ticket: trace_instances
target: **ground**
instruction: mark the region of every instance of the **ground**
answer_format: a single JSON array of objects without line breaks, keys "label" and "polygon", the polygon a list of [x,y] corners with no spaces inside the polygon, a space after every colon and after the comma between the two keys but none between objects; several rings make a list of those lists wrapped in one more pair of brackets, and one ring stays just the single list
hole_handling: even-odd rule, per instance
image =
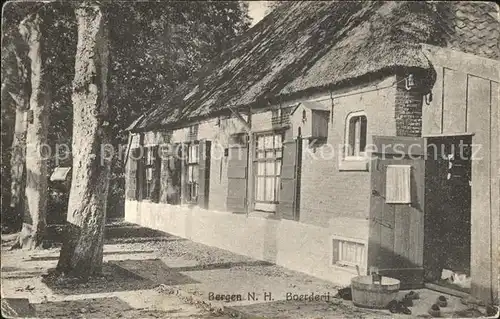
[{"label": "ground", "polygon": [[[335,284],[265,262],[259,261],[160,232],[121,222],[107,224],[104,257],[105,261],[102,275],[85,283],[79,283],[66,278],[55,278],[47,273],[56,266],[59,253],[58,232],[51,232],[51,248],[32,251],[15,250],[7,251],[16,235],[2,235],[2,298],[28,298],[35,309],[38,317],[47,318],[226,318],[238,317],[283,318],[390,318],[391,314],[384,310],[372,310],[357,308],[349,301],[333,298],[339,288]],[[467,309],[457,298],[447,296],[450,300],[445,315],[457,317],[475,317],[481,315],[481,309],[462,312]],[[427,310],[439,294],[428,290],[420,290],[421,298],[412,309],[414,316],[428,317]],[[307,294],[311,293],[329,296],[328,300],[316,301],[286,301],[287,294]]]}]

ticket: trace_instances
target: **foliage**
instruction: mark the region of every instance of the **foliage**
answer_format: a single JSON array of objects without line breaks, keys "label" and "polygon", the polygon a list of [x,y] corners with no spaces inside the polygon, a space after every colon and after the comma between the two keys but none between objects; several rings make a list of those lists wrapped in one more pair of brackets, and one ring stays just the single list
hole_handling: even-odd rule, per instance
[{"label": "foliage", "polygon": [[[115,149],[121,144],[126,144],[127,137],[123,130],[138,116],[173,93],[180,84],[190,78],[195,72],[223,50],[229,47],[233,39],[250,26],[247,3],[238,1],[224,2],[217,1],[201,2],[167,2],[163,1],[137,2],[106,1],[105,5],[109,24],[110,66],[108,87],[112,136]],[[64,1],[44,3],[38,2],[13,2],[4,7],[2,49],[2,105],[7,107],[2,107],[2,124],[2,150],[7,150],[12,142],[14,111],[12,102],[6,93],[4,105],[4,83],[15,83],[7,72],[15,62],[8,52],[13,50],[12,39],[22,18],[41,8],[47,16],[45,30],[47,35],[45,44],[49,54],[48,65],[51,82],[52,103],[50,113],[49,140],[53,150],[49,163],[49,173],[57,166],[71,166],[71,155],[63,158],[55,156],[56,145],[66,145],[70,150],[72,131],[72,108],[71,95],[77,37],[73,3]],[[108,209],[111,215],[118,215],[124,203],[124,163],[117,158],[114,162],[110,184]],[[48,217],[63,213],[67,197],[58,185],[51,185]],[[2,151],[2,176],[9,176],[8,161]],[[2,182],[2,200],[11,187]],[[10,85],[9,90],[16,90],[15,86]]]}]

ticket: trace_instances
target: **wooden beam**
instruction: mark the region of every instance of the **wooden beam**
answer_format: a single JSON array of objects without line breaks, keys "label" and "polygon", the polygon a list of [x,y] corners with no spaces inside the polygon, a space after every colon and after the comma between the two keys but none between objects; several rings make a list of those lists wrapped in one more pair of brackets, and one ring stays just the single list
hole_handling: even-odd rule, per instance
[{"label": "wooden beam", "polygon": [[[246,120],[243,117],[238,110],[234,109],[234,108],[229,106],[228,108],[229,108],[232,113],[244,126],[246,131],[249,132],[251,131],[251,124]],[[251,115],[251,110],[249,113],[249,120]]]},{"label": "wooden beam", "polygon": [[128,143],[126,155],[124,163],[124,167],[126,167],[126,165],[127,165],[130,152],[131,145],[132,141],[132,134],[129,130],[128,141]]},{"label": "wooden beam", "polygon": [[253,210],[252,204],[253,200],[254,192],[253,193],[254,187],[253,169],[254,153],[253,146],[254,142],[254,138],[253,133],[251,129],[252,123],[252,114],[250,109],[248,116],[248,123],[247,121],[248,129],[247,131],[248,135],[248,146],[247,153],[248,153],[247,172],[247,218],[249,213]]},{"label": "wooden beam", "polygon": [[432,64],[444,66],[451,69],[474,75],[498,82],[500,81],[500,76],[498,70],[500,63],[496,60],[478,56],[472,54],[426,44],[422,44],[422,51],[426,57],[430,60]]}]

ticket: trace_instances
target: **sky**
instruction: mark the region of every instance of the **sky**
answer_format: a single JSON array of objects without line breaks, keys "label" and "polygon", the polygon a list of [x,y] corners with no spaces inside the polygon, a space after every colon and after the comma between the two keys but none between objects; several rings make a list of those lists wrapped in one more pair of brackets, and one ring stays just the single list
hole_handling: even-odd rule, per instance
[{"label": "sky", "polygon": [[256,24],[259,21],[265,16],[267,8],[267,2],[269,1],[248,1],[249,7],[249,14],[252,19],[252,26]]}]

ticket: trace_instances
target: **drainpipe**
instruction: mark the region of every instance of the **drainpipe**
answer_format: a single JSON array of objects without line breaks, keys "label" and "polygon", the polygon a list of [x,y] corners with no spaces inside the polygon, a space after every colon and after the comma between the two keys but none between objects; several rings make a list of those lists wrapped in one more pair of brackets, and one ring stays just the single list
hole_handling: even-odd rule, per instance
[{"label": "drainpipe", "polygon": [[333,119],[334,119],[333,115],[334,109],[334,102],[333,93],[330,89],[330,93],[329,91],[330,95],[331,103],[331,122],[333,125]]}]

